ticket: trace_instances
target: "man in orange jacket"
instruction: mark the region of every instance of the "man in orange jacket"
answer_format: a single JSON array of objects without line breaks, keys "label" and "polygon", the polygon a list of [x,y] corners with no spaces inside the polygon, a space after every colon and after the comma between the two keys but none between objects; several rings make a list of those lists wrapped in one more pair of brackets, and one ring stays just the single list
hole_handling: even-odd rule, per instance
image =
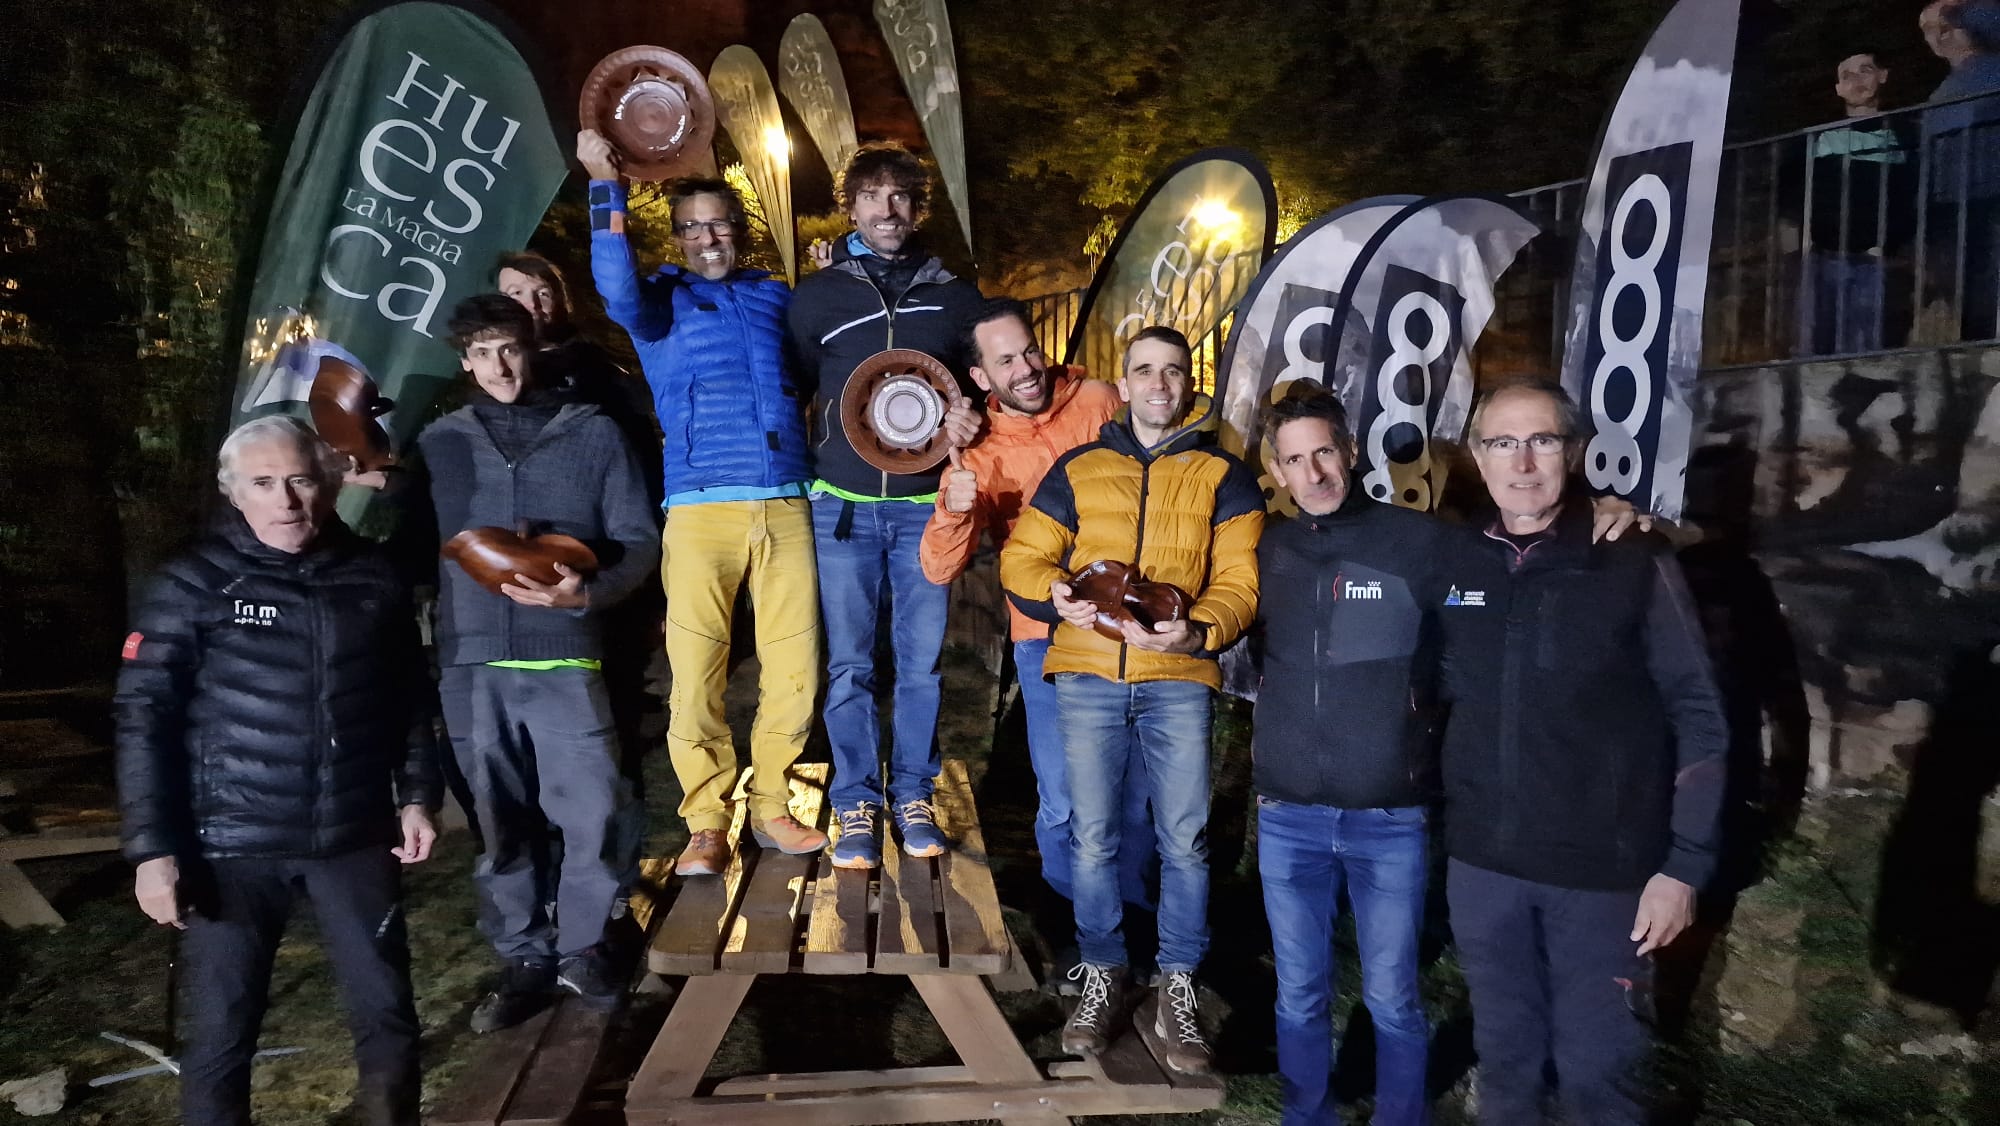
[{"label": "man in orange jacket", "polygon": [[[1097,439],[1101,427],[1116,415],[1122,403],[1114,385],[1089,378],[1081,368],[1051,365],[1033,336],[1028,308],[1017,300],[987,300],[964,324],[960,343],[974,382],[987,393],[987,430],[976,443],[957,453],[921,540],[920,559],[927,579],[941,585],[952,583],[969,567],[983,535],[1000,548],[1048,470],[1062,454]],[[1045,882],[1066,902],[1073,898],[1069,790],[1053,686],[1042,678],[1052,628],[1023,614],[1009,601],[1008,614],[1038,801],[1034,830]],[[1156,855],[1143,785],[1130,784],[1119,861],[1121,895],[1127,903],[1152,910],[1146,875]],[[1073,926],[1064,919],[1050,934],[1069,934]]]}]

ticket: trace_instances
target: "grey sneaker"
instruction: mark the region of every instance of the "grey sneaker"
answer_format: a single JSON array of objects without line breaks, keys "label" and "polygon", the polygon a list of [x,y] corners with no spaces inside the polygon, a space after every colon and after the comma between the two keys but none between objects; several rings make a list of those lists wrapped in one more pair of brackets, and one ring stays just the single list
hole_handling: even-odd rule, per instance
[{"label": "grey sneaker", "polygon": [[1197,1000],[1192,973],[1185,970],[1162,974],[1157,990],[1157,1012],[1153,1031],[1162,1040],[1164,1062],[1175,1071],[1186,1074],[1207,1074],[1212,1068],[1212,1052],[1201,1032]]},{"label": "grey sneaker", "polygon": [[1065,1052],[1077,1055],[1097,1055],[1108,1047],[1114,1024],[1121,1012],[1127,972],[1123,966],[1100,966],[1080,961],[1067,975],[1080,985],[1081,995],[1062,1031],[1061,1042]]}]

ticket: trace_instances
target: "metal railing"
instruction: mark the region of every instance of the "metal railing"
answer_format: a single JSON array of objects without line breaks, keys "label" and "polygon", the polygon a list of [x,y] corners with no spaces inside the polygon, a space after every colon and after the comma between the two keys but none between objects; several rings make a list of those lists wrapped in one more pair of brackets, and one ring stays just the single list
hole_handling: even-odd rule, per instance
[{"label": "metal railing", "polygon": [[[1729,366],[2000,339],[2000,92],[1838,121],[1726,147],[1722,153],[1704,319],[1704,367]],[[1561,358],[1568,307],[1566,292],[1586,185],[1581,179],[1521,191],[1513,196],[1545,229],[1497,286],[1495,311],[1472,359],[1480,376],[1555,372]],[[1060,357],[1072,332],[1082,289],[1030,299],[1037,338],[1051,357]],[[1196,367],[1202,388],[1211,388],[1228,321],[1196,343]]]},{"label": "metal railing", "polygon": [[[1715,367],[1996,339],[2000,300],[2000,92],[1839,121],[1726,147],[1722,154],[1704,320],[1704,366]],[[1475,358],[1481,375],[1552,371],[1560,359],[1568,307],[1566,290],[1586,184],[1579,179],[1519,192],[1514,197],[1546,230],[1498,286],[1496,309]]]},{"label": "metal railing", "polygon": [[[1057,362],[1062,358],[1075,327],[1085,289],[1075,289],[1026,299],[1032,319],[1031,328],[1046,355]],[[1214,373],[1221,360],[1223,349],[1233,318],[1231,314],[1225,316],[1216,328],[1190,342],[1197,390],[1211,393],[1215,384]],[[1095,372],[1091,374],[1107,379],[1116,377],[1117,372]]]}]

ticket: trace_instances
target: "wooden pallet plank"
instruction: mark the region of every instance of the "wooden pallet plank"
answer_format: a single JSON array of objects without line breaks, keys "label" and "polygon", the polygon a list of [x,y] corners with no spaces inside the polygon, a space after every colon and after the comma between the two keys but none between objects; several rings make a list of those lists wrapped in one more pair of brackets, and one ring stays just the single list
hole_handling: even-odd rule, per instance
[{"label": "wooden pallet plank", "polygon": [[[933,859],[907,857],[892,839],[885,839],[880,877],[880,899],[875,938],[876,952],[871,966],[876,973],[915,974],[943,972],[943,953],[935,903]],[[885,838],[891,837],[885,825]]]},{"label": "wooden pallet plank", "polygon": [[804,972],[816,974],[864,974],[869,969],[870,945],[868,932],[871,873],[866,870],[833,868],[829,854],[818,858],[803,967]]},{"label": "wooden pallet plank", "polygon": [[624,1121],[630,1126],[665,1126],[696,1122],[709,1126],[842,1126],[854,1123],[906,1123],[978,1121],[1033,1121],[1035,1116],[1183,1114],[1220,1108],[1222,1093],[1162,1087],[1132,1089],[1082,1078],[1010,1084],[940,1084],[917,1087],[859,1089],[837,1092],[692,1098],[640,1107],[627,1103]]},{"label": "wooden pallet plank", "polygon": [[0,861],[0,923],[15,929],[31,926],[63,927],[66,922],[23,872],[12,861]]},{"label": "wooden pallet plank", "polygon": [[717,1083],[712,1092],[715,1096],[788,1094],[846,1090],[862,1088],[974,1082],[978,1080],[970,1068],[960,1065],[801,1073],[781,1073],[733,1078]]},{"label": "wooden pallet plank", "polygon": [[496,1126],[520,1083],[522,1072],[531,1060],[554,1015],[552,1009],[546,1009],[522,1023],[485,1035],[470,1065],[454,1081],[439,1104],[441,1108],[427,1119],[434,1126]]},{"label": "wooden pallet plank", "polygon": [[501,1121],[506,1126],[564,1126],[585,1097],[596,1061],[616,1011],[614,1007],[593,1008],[567,997],[558,1003]]},{"label": "wooden pallet plank", "polygon": [[[788,855],[773,849],[760,849],[754,873],[725,934],[718,962],[722,971],[738,973],[784,973],[790,968],[798,932],[801,906],[819,854]],[[827,763],[796,764],[790,782],[792,815],[804,825],[817,827],[824,819]]]},{"label": "wooden pallet plank", "polygon": [[626,1107],[651,1110],[692,1095],[756,976],[745,974],[717,974],[690,979],[682,990],[654,1042],[627,1088]]},{"label": "wooden pallet plank", "polygon": [[[750,873],[743,848],[733,846],[730,864],[721,876],[683,878],[681,890],[655,934],[648,952],[648,968],[654,973],[684,975],[710,974],[716,971],[719,945],[726,933]],[[750,772],[747,768],[739,779],[735,792],[735,812],[728,838],[734,846],[745,837],[746,805],[741,799],[745,792]]]},{"label": "wooden pallet plank", "polygon": [[939,886],[946,933],[948,968],[959,973],[1000,974],[1011,965],[1011,942],[1004,923],[975,806],[969,772],[963,759],[946,760],[934,797],[940,826],[953,843],[951,851],[938,860]]}]

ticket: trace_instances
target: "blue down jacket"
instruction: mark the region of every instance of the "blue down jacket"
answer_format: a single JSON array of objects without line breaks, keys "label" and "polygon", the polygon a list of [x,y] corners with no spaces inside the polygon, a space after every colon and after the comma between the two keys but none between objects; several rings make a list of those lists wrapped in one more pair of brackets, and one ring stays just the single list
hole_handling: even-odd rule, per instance
[{"label": "blue down jacket", "polygon": [[652,393],[663,438],[663,484],[667,496],[719,486],[772,487],[811,480],[803,406],[784,356],[784,330],[792,292],[782,281],[762,271],[742,269],[717,282],[669,264],[643,280],[636,274],[623,233],[593,231],[593,276],[609,316],[630,334]]}]

